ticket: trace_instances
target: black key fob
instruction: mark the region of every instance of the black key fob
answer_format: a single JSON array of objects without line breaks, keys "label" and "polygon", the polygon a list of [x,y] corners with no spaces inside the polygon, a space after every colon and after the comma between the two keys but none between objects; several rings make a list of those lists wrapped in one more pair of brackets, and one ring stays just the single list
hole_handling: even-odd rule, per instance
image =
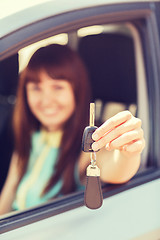
[{"label": "black key fob", "polygon": [[91,147],[93,142],[95,141],[92,139],[92,136],[93,132],[98,128],[95,126],[87,126],[84,131],[83,133],[82,144],[82,150],[85,152],[93,152],[92,147]]}]

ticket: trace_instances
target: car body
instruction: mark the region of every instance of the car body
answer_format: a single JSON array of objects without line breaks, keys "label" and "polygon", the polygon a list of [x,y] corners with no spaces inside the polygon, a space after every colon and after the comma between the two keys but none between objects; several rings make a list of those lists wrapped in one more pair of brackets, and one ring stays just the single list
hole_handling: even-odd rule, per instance
[{"label": "car body", "polygon": [[[57,0],[48,1],[22,9],[18,11],[0,19],[0,104],[1,118],[0,122],[1,166],[2,186],[8,170],[10,153],[13,148],[11,141],[11,135],[6,139],[4,129],[8,129],[5,124],[10,118],[14,104],[17,84],[18,68],[23,69],[26,60],[25,49],[30,45],[36,49],[46,38],[48,43],[57,41],[63,44],[67,42],[70,46],[78,51],[88,67],[91,78],[93,96],[93,100],[103,105],[110,103],[107,107],[113,109],[113,102],[122,104],[125,109],[132,109],[142,120],[146,143],[139,172],[127,183],[118,185],[107,184],[103,185],[103,206],[97,210],[89,210],[84,205],[84,191],[76,192],[24,211],[9,213],[0,218],[0,227],[1,239],[53,239],[92,239],[103,238],[111,240],[150,239],[160,239],[160,233],[160,135],[160,129],[159,125],[160,119],[160,1],[112,1],[98,0],[86,1]],[[102,54],[106,51],[110,57]],[[23,60],[21,66],[19,66],[20,59]],[[94,63],[97,67],[94,72]],[[52,38],[58,36],[59,40]]]}]

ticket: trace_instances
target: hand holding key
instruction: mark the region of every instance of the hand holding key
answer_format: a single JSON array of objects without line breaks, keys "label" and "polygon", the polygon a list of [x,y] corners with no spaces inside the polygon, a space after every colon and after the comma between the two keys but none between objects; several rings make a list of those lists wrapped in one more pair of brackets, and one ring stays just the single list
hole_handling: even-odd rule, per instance
[{"label": "hand holding key", "polygon": [[117,114],[109,119],[103,124],[98,128],[96,130],[93,134],[92,137],[95,142],[92,145],[92,149],[95,151],[104,147],[105,146],[107,150],[111,151],[112,150],[117,149],[126,151],[131,153],[138,152],[136,153],[141,153],[144,148],[145,144],[145,141],[143,135],[143,131],[141,127],[141,121],[140,119],[135,117],[128,111],[124,111]]},{"label": "hand holding key", "polygon": [[[86,206],[92,209],[98,208],[102,205],[103,197],[101,192],[100,181],[100,169],[96,166],[96,161],[92,161],[92,151],[96,156],[95,152],[99,150],[105,146],[109,150],[119,149],[121,151],[131,153],[131,154],[119,154],[119,158],[115,160],[118,163],[117,167],[114,163],[114,154],[112,159],[108,159],[108,162],[103,159],[99,162],[99,166],[101,169],[101,178],[104,182],[121,183],[127,181],[135,174],[138,169],[140,161],[139,157],[145,145],[145,141],[143,135],[143,131],[141,127],[141,120],[135,117],[128,111],[124,111],[117,114],[109,119],[103,124],[99,128],[93,127],[94,123],[87,127],[84,131],[82,143],[82,150],[85,152],[91,152],[91,164],[87,168],[87,181],[85,193],[85,202]],[[92,109],[92,105],[91,103],[90,112],[90,120],[94,115]],[[130,161],[127,163],[129,156]],[[132,154],[137,152],[139,154]]]}]

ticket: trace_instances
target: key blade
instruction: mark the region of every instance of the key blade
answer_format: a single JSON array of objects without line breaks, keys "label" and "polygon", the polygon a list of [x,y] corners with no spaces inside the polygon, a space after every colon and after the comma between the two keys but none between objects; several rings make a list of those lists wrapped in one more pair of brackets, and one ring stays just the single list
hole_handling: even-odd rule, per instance
[{"label": "key blade", "polygon": [[90,103],[90,126],[94,126],[95,118],[95,103]]}]

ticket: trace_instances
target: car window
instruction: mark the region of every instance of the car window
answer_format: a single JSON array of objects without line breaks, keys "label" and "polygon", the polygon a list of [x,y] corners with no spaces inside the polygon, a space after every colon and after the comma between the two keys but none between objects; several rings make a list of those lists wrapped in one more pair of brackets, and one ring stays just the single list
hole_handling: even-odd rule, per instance
[{"label": "car window", "polygon": [[[99,125],[107,119],[120,111],[126,110],[127,109],[131,111],[134,116],[139,116],[143,118],[143,125],[146,136],[146,141],[149,137],[148,118],[148,110],[146,84],[141,45],[137,30],[130,24],[123,23],[121,24],[108,24],[88,26],[68,32],[62,32],[58,34],[34,43],[19,50],[15,57],[14,55],[16,63],[18,57],[18,66],[15,66],[16,70],[15,76],[16,80],[13,89],[13,93],[0,93],[1,99],[6,96],[8,100],[6,101],[11,101],[5,105],[3,101],[0,102],[1,106],[8,110],[11,107],[10,113],[11,115],[16,99],[16,91],[18,75],[21,73],[27,64],[30,57],[39,47],[47,45],[51,43],[67,44],[78,52],[85,64],[88,71],[91,83],[93,96],[93,100],[96,104],[96,125]],[[0,187],[2,187],[6,176],[10,158],[13,150],[13,145],[8,152],[10,152],[9,156],[4,156],[7,160],[7,165],[4,171],[1,167],[1,170],[4,174],[4,177]],[[143,155],[141,170],[145,169],[147,165],[148,154],[147,147]],[[5,118],[1,120],[6,123],[9,122]],[[0,138],[4,139],[2,133]],[[9,89],[12,85],[8,85]],[[13,140],[8,142],[13,143]],[[7,119],[11,119],[8,116]],[[142,88],[143,90],[143,96],[142,93]]]}]

